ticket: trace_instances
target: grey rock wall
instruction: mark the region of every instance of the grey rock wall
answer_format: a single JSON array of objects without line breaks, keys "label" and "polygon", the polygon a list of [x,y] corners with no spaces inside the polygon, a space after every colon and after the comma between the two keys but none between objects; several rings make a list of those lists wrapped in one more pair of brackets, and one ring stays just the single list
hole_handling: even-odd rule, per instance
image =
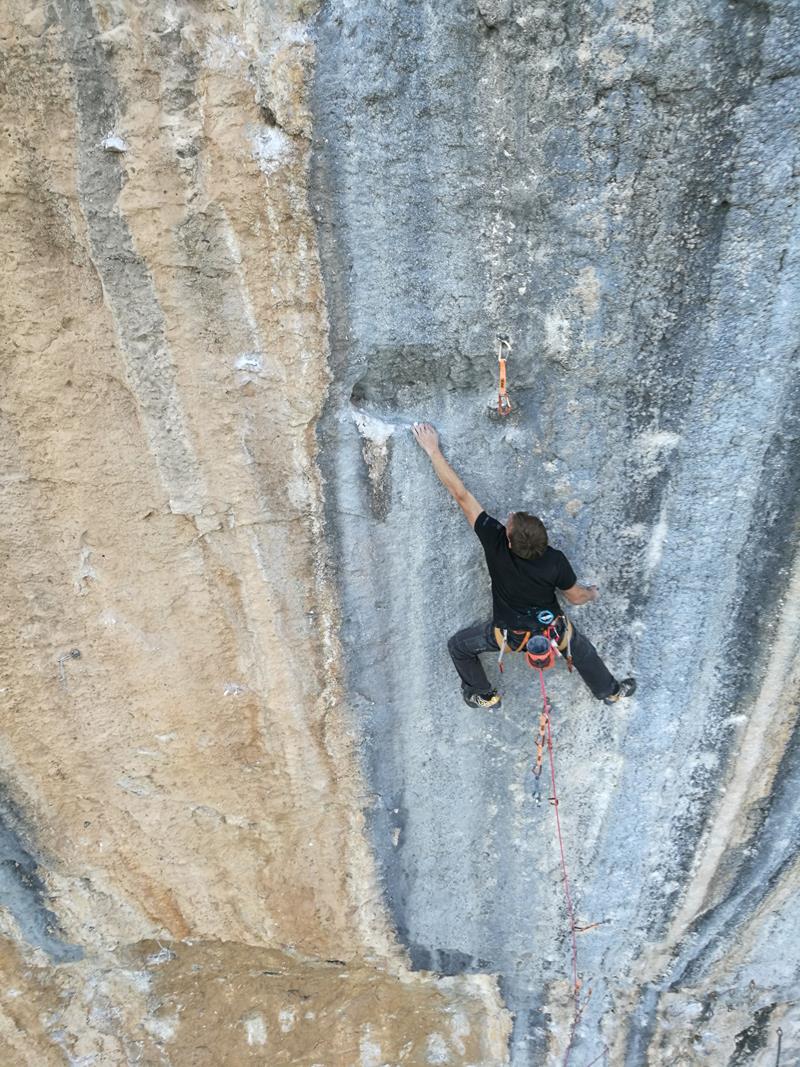
[{"label": "grey rock wall", "polygon": [[[798,168],[800,6],[795,3],[523,3],[518,0],[432,3],[329,0],[317,20],[312,206],[318,223],[330,320],[333,382],[319,437],[353,701],[370,785],[371,830],[393,919],[416,967],[445,973],[497,972],[515,1023],[510,1052],[515,1065],[561,1062],[570,1030],[569,953],[552,809],[531,799],[529,769],[538,708],[535,679],[519,662],[506,671],[504,708],[492,717],[465,709],[445,650],[448,633],[488,613],[490,603],[480,547],[407,432],[415,418],[435,421],[449,458],[490,513],[523,507],[540,514],[584,581],[600,584],[602,599],[574,614],[617,674],[636,673],[638,697],[613,713],[595,703],[578,678],[551,671],[562,818],[579,920],[597,926],[579,936],[580,966],[588,999],[571,1062],[746,1064],[773,1063],[779,1025],[786,1063],[800,1055],[797,790]],[[496,387],[495,333],[511,335],[509,419],[491,416]]]}]

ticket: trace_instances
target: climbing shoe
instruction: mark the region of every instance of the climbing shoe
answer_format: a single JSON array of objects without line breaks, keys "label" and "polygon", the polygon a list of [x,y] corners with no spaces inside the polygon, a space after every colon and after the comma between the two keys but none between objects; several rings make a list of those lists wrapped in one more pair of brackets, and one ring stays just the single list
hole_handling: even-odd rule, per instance
[{"label": "climbing shoe", "polygon": [[494,690],[487,694],[483,695],[475,693],[471,694],[463,693],[464,702],[472,707],[485,709],[498,708],[501,704],[501,695]]},{"label": "climbing shoe", "polygon": [[624,697],[627,697],[635,693],[637,684],[635,678],[625,678],[617,683],[617,691],[603,700],[603,704],[610,705],[614,704]]}]

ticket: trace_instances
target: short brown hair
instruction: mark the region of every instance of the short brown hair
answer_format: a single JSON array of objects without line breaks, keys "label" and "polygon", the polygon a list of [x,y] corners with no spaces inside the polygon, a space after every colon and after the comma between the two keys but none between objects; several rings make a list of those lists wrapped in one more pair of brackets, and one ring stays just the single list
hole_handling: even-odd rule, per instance
[{"label": "short brown hair", "polygon": [[514,554],[526,559],[537,559],[543,555],[548,546],[548,538],[546,528],[539,518],[523,511],[513,512],[512,527],[509,536],[510,546]]}]

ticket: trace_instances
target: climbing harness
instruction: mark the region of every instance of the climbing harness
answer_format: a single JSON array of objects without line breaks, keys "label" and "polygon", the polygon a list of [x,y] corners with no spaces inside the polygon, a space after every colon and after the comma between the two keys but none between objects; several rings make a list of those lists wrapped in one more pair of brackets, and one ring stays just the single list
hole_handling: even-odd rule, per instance
[{"label": "climbing harness", "polygon": [[506,335],[498,335],[497,339],[498,343],[499,389],[497,407],[498,414],[502,416],[508,415],[512,411],[512,406],[507,393],[506,383],[507,379],[506,362],[506,357],[503,352],[510,354],[511,348],[511,343]]},{"label": "climbing harness", "polygon": [[511,631],[512,635],[515,639],[516,647],[512,647],[508,640],[508,629],[499,630],[499,627],[494,627],[494,638],[500,649],[498,660],[498,666],[501,674],[504,670],[503,660],[506,649],[514,653],[522,651],[526,646],[532,635],[532,631]]},{"label": "climbing harness", "polygon": [[537,629],[524,631],[520,630],[510,631],[514,641],[509,642],[507,629],[494,628],[494,637],[499,648],[498,667],[502,674],[504,669],[503,661],[506,650],[516,653],[524,650],[526,660],[531,667],[544,670],[549,669],[555,664],[556,658],[565,658],[570,673],[573,669],[573,660],[571,652],[573,629],[571,622],[563,615],[556,616],[550,611],[545,609],[538,612],[536,617]]}]

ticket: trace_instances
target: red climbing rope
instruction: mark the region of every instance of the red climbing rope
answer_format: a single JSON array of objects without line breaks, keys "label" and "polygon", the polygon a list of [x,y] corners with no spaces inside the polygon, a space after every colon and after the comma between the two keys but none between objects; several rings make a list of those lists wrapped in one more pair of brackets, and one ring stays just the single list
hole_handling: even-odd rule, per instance
[{"label": "red climbing rope", "polygon": [[577,949],[577,936],[575,914],[570,890],[563,838],[560,822],[559,807],[555,771],[555,767],[550,715],[550,707],[546,691],[543,670],[538,671],[543,704],[543,716],[545,725],[553,794],[552,801],[555,811],[557,834],[565,895],[571,933],[573,984],[573,991],[576,999],[580,989],[580,982],[578,976]]},{"label": "red climbing rope", "polygon": [[550,715],[550,708],[545,685],[543,668],[537,668],[538,672],[543,705],[542,713],[540,717],[539,738],[537,742],[537,761],[534,770],[534,775],[537,780],[541,771],[543,734],[546,738],[551,776],[552,794],[551,801],[555,809],[556,825],[567,911],[570,925],[572,957],[572,988],[575,1010],[567,1046],[564,1056],[564,1067],[568,1067],[570,1056],[578,1026],[591,994],[590,990],[583,1004],[579,1000],[581,984],[578,974],[577,943],[577,927],[571,893],[562,832],[561,828]]},{"label": "red climbing rope", "polygon": [[[539,731],[536,743],[536,760],[532,769],[534,778],[534,796],[539,803],[540,778],[543,762],[543,750],[546,745],[548,751],[552,790],[551,802],[555,808],[556,826],[567,911],[570,925],[572,957],[572,992],[575,1010],[563,1063],[567,1067],[579,1024],[593,992],[590,986],[582,1004],[580,1000],[581,981],[578,976],[577,932],[591,929],[603,923],[594,923],[581,927],[577,926],[571,893],[559,810],[550,714],[551,710],[544,680],[544,666],[538,666],[534,658],[526,657],[529,664],[538,671],[542,702],[542,711],[539,718]],[[590,1067],[598,1062],[609,1050],[605,1045],[603,1051],[591,1061]],[[571,657],[568,652],[568,662],[571,670]],[[555,641],[552,646],[558,651]]]}]

